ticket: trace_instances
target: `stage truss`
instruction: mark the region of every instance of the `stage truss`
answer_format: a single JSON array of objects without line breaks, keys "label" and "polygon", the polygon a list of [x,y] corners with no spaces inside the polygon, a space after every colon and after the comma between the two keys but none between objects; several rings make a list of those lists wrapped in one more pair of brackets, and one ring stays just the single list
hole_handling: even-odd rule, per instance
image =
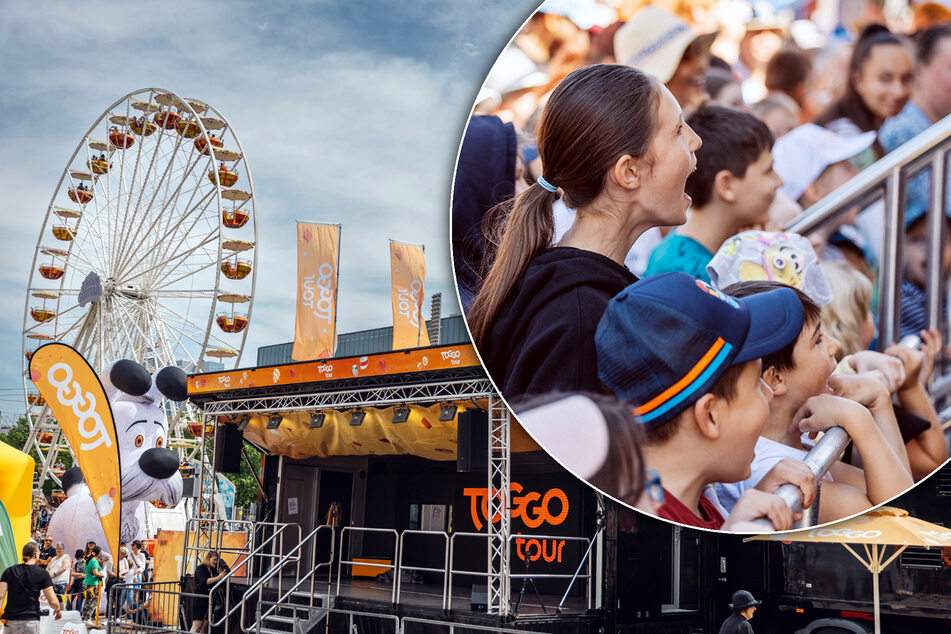
[{"label": "stage truss", "polygon": [[[348,409],[362,407],[383,407],[396,404],[427,403],[488,399],[488,437],[489,447],[487,485],[492,494],[488,496],[489,517],[500,516],[498,524],[489,521],[488,575],[489,583],[488,610],[489,614],[506,615],[509,611],[510,580],[508,573],[508,549],[511,507],[510,498],[510,412],[486,377],[329,391],[304,391],[291,395],[280,395],[232,397],[215,400],[213,396],[203,403],[204,428],[217,430],[218,417],[329,409]],[[201,490],[200,513],[213,513],[216,478],[210,477],[212,486]],[[199,547],[211,548],[214,536],[210,533],[214,522],[198,522],[199,531],[197,536]],[[204,474],[212,468],[203,460],[198,481],[204,482]]]}]

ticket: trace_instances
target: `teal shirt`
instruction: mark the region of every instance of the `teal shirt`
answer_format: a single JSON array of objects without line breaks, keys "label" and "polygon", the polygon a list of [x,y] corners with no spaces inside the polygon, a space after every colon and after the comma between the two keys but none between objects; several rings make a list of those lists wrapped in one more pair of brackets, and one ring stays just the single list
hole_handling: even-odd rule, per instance
[{"label": "teal shirt", "polygon": [[691,238],[679,235],[673,230],[651,253],[644,277],[667,272],[682,272],[709,283],[710,279],[705,267],[714,256],[703,245]]},{"label": "teal shirt", "polygon": [[86,562],[84,584],[88,586],[92,586],[99,585],[100,579],[94,572],[100,570],[100,564],[96,558],[92,558]]}]

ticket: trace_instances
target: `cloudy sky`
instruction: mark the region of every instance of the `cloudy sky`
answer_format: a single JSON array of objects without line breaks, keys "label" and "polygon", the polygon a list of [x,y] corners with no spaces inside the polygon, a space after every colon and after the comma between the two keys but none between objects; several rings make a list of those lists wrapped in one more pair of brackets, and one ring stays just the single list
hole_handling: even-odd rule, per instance
[{"label": "cloudy sky", "polygon": [[4,2],[0,7],[0,113],[0,142],[7,160],[0,172],[0,251],[4,264],[0,272],[0,408],[5,415],[23,410],[20,376],[23,311],[33,254],[49,202],[62,171],[89,126],[113,101],[139,88],[159,87],[212,104],[227,117],[242,141],[253,176],[258,210],[258,278],[253,318],[241,366],[253,365],[257,347],[293,339],[296,264],[295,219],[310,219],[343,224],[338,331],[345,332],[391,324],[387,238],[425,243],[428,263],[427,294],[443,292],[443,314],[458,311],[451,279],[448,240],[448,207],[451,173],[467,112],[483,79],[499,51],[537,5],[539,0],[346,0],[279,2],[230,0],[139,5],[117,2]]}]

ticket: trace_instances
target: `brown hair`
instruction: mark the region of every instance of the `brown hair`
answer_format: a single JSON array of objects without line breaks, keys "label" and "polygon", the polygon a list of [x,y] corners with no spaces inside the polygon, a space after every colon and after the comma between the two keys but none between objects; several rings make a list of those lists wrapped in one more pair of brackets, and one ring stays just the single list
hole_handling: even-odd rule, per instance
[{"label": "brown hair", "polygon": [[[838,119],[847,118],[863,131],[877,131],[882,124],[864,101],[857,91],[855,83],[876,46],[883,45],[904,46],[903,42],[884,25],[872,23],[864,28],[855,44],[849,61],[848,76],[844,95],[835,101],[816,117],[814,123],[825,126]],[[884,151],[876,141],[875,151],[878,156],[884,155]]]},{"label": "brown hair", "polygon": [[[737,395],[737,383],[748,362],[732,365],[720,376],[707,393],[711,394],[728,402],[732,402]],[[671,439],[676,433],[684,416],[693,411],[692,406],[666,423],[654,428],[645,430],[645,440],[647,445],[662,445]]]},{"label": "brown hair", "polygon": [[38,545],[34,542],[27,542],[23,547],[21,553],[23,562],[27,561],[38,555],[39,549]]},{"label": "brown hair", "polygon": [[[660,85],[648,75],[627,65],[599,64],[578,69],[567,76],[553,92],[543,112],[538,129],[538,149],[547,181],[561,190],[565,204],[574,209],[590,204],[602,191],[606,174],[621,156],[649,158],[649,148],[654,132]],[[482,346],[499,309],[530,261],[551,244],[554,230],[552,203],[558,196],[535,183],[513,201],[499,246],[490,269],[467,317],[475,343]]]},{"label": "brown hair", "polygon": [[771,91],[778,91],[790,94],[807,81],[812,70],[812,63],[808,55],[798,48],[793,46],[789,46],[780,49],[767,61],[765,80],[765,87]]},{"label": "brown hair", "polygon": [[[811,327],[820,322],[821,314],[821,308],[807,295],[799,289],[779,282],[757,280],[734,283],[721,290],[728,295],[740,298],[781,288],[788,288],[794,291],[802,304],[804,315],[803,328]],[[779,351],[763,357],[763,371],[773,366],[779,371],[794,369],[793,353],[798,337]]]}]

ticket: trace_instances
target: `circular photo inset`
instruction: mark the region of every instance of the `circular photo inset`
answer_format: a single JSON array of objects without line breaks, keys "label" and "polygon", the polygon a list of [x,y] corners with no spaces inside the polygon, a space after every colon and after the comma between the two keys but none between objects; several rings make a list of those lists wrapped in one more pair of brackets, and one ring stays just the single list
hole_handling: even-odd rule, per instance
[{"label": "circular photo inset", "polygon": [[[609,495],[651,515],[693,527],[738,532],[778,531],[841,520],[889,501],[945,463],[949,449],[929,386],[944,349],[936,306],[946,305],[947,290],[933,284],[933,302],[913,233],[925,225],[907,186],[906,236],[882,234],[895,210],[874,202],[884,189],[853,190],[845,199],[840,188],[885,153],[886,130],[912,96],[909,82],[886,115],[849,119],[849,103],[877,113],[874,93],[864,90],[863,74],[884,52],[910,82],[913,62],[898,33],[881,26],[858,32],[845,66],[828,63],[841,47],[815,23],[794,25],[781,11],[769,19],[727,11],[725,2],[682,15],[653,4],[629,13],[608,2],[551,0],[526,22],[494,64],[473,108],[457,159],[452,202],[452,250],[457,287],[472,339],[490,376],[525,428],[563,465]],[[878,266],[903,250],[921,261]],[[878,319],[869,311],[877,297]]]}]

